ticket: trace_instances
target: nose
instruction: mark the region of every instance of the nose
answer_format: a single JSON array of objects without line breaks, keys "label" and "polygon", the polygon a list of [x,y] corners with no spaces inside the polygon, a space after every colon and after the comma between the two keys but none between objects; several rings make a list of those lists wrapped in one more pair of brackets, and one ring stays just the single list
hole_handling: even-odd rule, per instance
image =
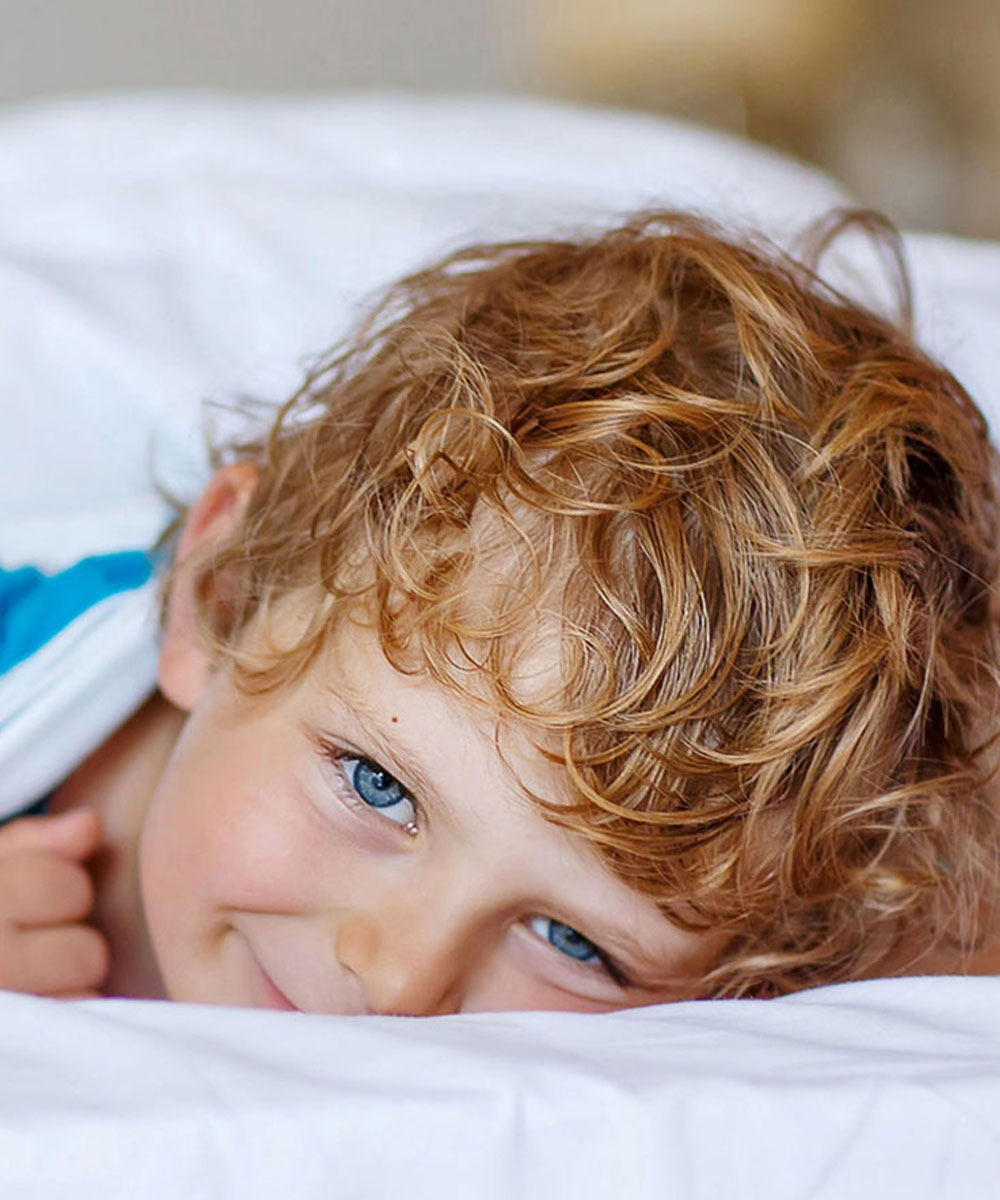
[{"label": "nose", "polygon": [[343,918],[335,935],[335,952],[342,968],[354,976],[361,990],[366,1010],[374,1014],[422,1016],[460,1012],[466,975],[470,968],[469,937],[458,921],[421,911],[422,905],[412,901],[406,906],[384,907],[377,911],[356,912]]}]

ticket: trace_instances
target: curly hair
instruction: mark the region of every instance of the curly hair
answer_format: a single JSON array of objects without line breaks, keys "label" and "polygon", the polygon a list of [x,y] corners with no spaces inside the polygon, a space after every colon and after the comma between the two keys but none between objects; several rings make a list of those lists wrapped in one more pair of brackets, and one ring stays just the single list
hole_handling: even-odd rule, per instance
[{"label": "curly hair", "polygon": [[[344,607],[363,601],[389,660],[401,670],[419,670],[537,731],[539,750],[565,767],[569,802],[536,801],[547,818],[588,838],[614,872],[684,928],[724,931],[726,951],[690,986],[689,995],[773,995],[808,986],[903,970],[936,946],[970,954],[995,908],[1000,842],[989,786],[996,727],[998,467],[983,418],[959,383],[892,321],[858,305],[819,278],[820,254],[846,226],[865,225],[896,258],[904,309],[910,297],[898,237],[886,221],[867,211],[837,211],[808,230],[809,252],[796,257],[688,214],[657,211],[587,236],[472,247],[405,279],[386,293],[348,341],[317,362],[264,436],[248,438],[219,454],[253,461],[261,475],[240,528],[197,567],[200,628],[249,694],[289,685],[317,659]],[[251,650],[239,633],[294,595],[311,597],[296,645]],[[554,629],[560,685],[544,696],[523,686],[524,662],[543,622]]]}]

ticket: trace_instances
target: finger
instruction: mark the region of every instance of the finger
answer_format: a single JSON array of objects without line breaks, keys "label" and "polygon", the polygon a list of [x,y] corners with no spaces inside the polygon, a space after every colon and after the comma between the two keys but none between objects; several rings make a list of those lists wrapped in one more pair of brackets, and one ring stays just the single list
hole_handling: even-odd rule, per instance
[{"label": "finger", "polygon": [[82,989],[78,990],[58,993],[53,994],[51,998],[61,1000],[79,1000],[103,998],[103,993],[94,989]]},{"label": "finger", "polygon": [[80,808],[57,814],[49,814],[18,818],[0,828],[0,857],[27,850],[46,850],[66,858],[81,860],[96,850],[101,843],[102,825],[100,814],[90,808]]},{"label": "finger", "polygon": [[92,911],[95,898],[94,884],[88,871],[83,866],[51,853],[26,853],[19,856],[0,859],[0,913],[5,921],[21,926],[42,926],[81,920]]},{"label": "finger", "polygon": [[110,952],[105,938],[90,925],[65,925],[38,929],[14,931],[8,938],[0,965],[0,987],[41,995],[51,995],[98,988],[110,969]]}]

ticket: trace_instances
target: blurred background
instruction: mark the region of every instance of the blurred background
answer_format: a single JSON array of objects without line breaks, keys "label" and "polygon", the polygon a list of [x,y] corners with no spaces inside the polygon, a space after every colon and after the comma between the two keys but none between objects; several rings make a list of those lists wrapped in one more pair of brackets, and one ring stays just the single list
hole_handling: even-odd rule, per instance
[{"label": "blurred background", "polygon": [[419,0],[44,0],[37,4],[0,0],[0,105],[75,93],[181,88],[290,92],[373,89],[449,92],[474,90],[549,96],[675,115],[763,141],[833,172],[863,201],[878,206],[902,226],[1000,239],[1000,0]]}]

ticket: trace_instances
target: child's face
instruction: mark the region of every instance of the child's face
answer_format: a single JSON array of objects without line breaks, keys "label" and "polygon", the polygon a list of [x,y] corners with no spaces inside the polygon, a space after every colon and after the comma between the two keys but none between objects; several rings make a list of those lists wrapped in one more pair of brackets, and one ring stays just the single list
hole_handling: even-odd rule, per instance
[{"label": "child's face", "polygon": [[189,716],[147,807],[139,845],[140,884],[145,918],[167,996],[175,1000],[303,1009],[316,1012],[425,1014],[504,1009],[605,1010],[679,998],[684,977],[703,969],[719,951],[718,939],[682,932],[667,922],[652,902],[617,879],[587,842],[545,820],[523,789],[558,802],[564,780],[525,734],[423,675],[402,675],[388,663],[374,634],[345,619],[325,655],[293,689],[250,702],[239,694],[226,670],[213,670],[195,628],[187,555],[232,529],[256,483],[252,467],[238,463],[219,470],[188,518],[178,552],[181,567],[172,588],[159,680],[165,696]]},{"label": "child's face", "polygon": [[[373,634],[344,622],[328,658],[292,692],[250,704],[240,698],[225,672],[210,673],[152,798],[139,848],[146,919],[168,996],[176,1000],[303,1009],[316,1012],[425,1014],[502,1009],[604,1010],[677,998],[672,983],[706,953],[704,940],[670,926],[653,904],[616,878],[584,840],[547,822],[524,796],[514,772],[541,795],[558,798],[559,774],[526,744],[504,737],[503,758],[494,743],[495,722],[427,678],[404,676],[388,665]],[[630,982],[615,979],[616,966]]]}]

